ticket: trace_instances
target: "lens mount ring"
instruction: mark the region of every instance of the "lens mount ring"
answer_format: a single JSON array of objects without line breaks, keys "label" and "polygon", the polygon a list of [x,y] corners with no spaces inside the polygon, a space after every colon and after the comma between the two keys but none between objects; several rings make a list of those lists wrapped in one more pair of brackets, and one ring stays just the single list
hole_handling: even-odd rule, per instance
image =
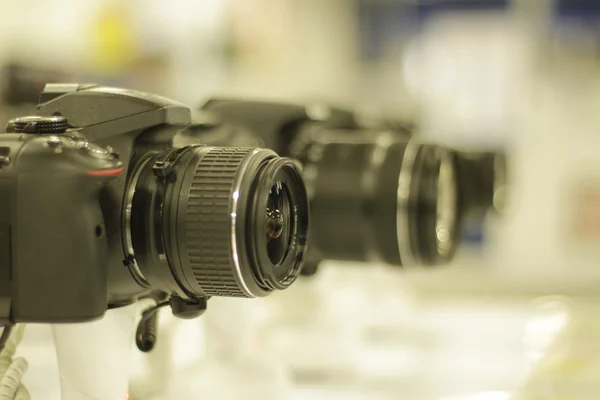
[{"label": "lens mount ring", "polygon": [[138,163],[128,183],[124,199],[123,207],[122,230],[123,234],[122,238],[123,250],[125,255],[124,262],[125,266],[128,267],[133,277],[142,287],[147,288],[151,286],[141,270],[136,259],[133,241],[131,225],[133,209],[133,201],[140,178],[146,166],[156,153],[148,153]]},{"label": "lens mount ring", "polygon": [[151,169],[155,186],[155,206],[153,210],[155,228],[153,237],[156,256],[155,262],[161,267],[157,275],[161,278],[161,284],[166,285],[170,292],[175,293],[183,299],[198,297],[183,283],[184,276],[176,272],[179,261],[174,257],[172,237],[168,234],[173,227],[173,223],[168,217],[172,202],[173,194],[179,194],[182,189],[182,181],[181,176],[187,165],[193,157],[194,149],[203,148],[203,145],[192,145],[169,149],[153,159]]},{"label": "lens mount ring", "polygon": [[411,230],[411,219],[409,213],[413,172],[417,157],[422,144],[418,143],[415,139],[411,138],[408,142],[405,149],[402,161],[398,180],[397,203],[397,214],[396,212],[398,248],[400,255],[401,264],[406,267],[414,266],[417,262],[411,246],[411,234],[415,234]]},{"label": "lens mount ring", "polygon": [[132,270],[147,282],[146,287],[174,294],[183,298],[193,298],[193,294],[182,284],[180,276],[174,272],[170,251],[171,247],[170,238],[163,233],[170,227],[170,221],[165,219],[165,210],[169,207],[171,193],[179,191],[181,185],[177,169],[178,164],[185,165],[185,161],[191,158],[192,149],[197,146],[178,147],[159,152],[155,151],[147,153],[138,164],[128,189],[134,193],[126,209],[124,220],[129,225],[126,231],[126,241],[130,240],[132,252],[129,252],[128,261]]}]

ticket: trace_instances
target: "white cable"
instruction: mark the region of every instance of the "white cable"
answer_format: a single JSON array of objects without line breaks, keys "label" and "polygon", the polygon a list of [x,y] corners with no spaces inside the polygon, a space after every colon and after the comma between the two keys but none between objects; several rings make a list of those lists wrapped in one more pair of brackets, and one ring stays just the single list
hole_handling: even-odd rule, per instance
[{"label": "white cable", "polygon": [[28,362],[22,357],[13,358],[16,352],[17,347],[23,339],[25,324],[17,324],[13,330],[8,339],[4,349],[0,353],[0,400],[31,400],[31,395],[25,387],[22,382],[23,377],[27,371],[28,367]]}]

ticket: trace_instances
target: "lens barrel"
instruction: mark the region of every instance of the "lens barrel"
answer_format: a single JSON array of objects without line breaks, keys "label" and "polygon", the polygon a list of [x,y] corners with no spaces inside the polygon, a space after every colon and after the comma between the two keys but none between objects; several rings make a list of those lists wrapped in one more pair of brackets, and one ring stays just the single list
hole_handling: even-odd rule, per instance
[{"label": "lens barrel", "polygon": [[426,145],[418,143],[406,135],[395,132],[369,131],[362,132],[332,131],[323,131],[313,135],[314,139],[307,149],[304,164],[304,175],[308,185],[311,204],[311,217],[312,241],[323,258],[360,261],[381,261],[395,265],[434,265],[447,263],[454,253],[458,231],[458,202],[453,160],[450,151],[443,147]]},{"label": "lens barrel", "polygon": [[[130,182],[132,188],[131,203],[124,218],[125,230],[129,232],[125,246],[131,254],[130,267],[134,276],[140,284],[188,298],[212,296],[251,297],[264,296],[273,291],[287,288],[298,276],[302,265],[308,230],[308,207],[306,191],[299,169],[295,163],[269,150],[254,148],[188,146],[148,155],[139,162]],[[273,257],[267,239],[274,223],[272,213],[287,216],[277,220],[280,237],[285,231],[285,242],[281,243],[277,259]],[[273,209],[272,189],[275,185],[285,191],[285,200],[277,203],[277,209]]]}]

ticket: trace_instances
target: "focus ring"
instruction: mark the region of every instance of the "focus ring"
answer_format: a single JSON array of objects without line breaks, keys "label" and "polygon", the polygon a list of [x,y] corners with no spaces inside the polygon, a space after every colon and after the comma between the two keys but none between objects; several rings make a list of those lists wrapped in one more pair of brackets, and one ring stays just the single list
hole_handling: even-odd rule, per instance
[{"label": "focus ring", "polygon": [[198,284],[207,295],[213,296],[246,297],[250,296],[240,285],[239,278],[235,276],[232,257],[236,256],[233,251],[231,238],[232,220],[232,201],[234,194],[236,178],[239,169],[244,159],[253,149],[247,148],[212,148],[203,155],[195,170],[190,188],[186,211],[186,243],[187,255],[195,278]]}]

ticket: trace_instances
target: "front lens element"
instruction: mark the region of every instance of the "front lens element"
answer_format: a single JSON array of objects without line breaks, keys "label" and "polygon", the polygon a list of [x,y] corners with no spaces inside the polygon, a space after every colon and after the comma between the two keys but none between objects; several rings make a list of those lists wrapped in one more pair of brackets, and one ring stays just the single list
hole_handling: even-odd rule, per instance
[{"label": "front lens element", "polygon": [[267,204],[265,217],[267,222],[266,238],[267,242],[267,250],[269,258],[274,265],[279,265],[283,259],[289,246],[290,234],[292,230],[292,222],[290,218],[292,213],[287,187],[282,182],[278,182],[271,187]]}]

